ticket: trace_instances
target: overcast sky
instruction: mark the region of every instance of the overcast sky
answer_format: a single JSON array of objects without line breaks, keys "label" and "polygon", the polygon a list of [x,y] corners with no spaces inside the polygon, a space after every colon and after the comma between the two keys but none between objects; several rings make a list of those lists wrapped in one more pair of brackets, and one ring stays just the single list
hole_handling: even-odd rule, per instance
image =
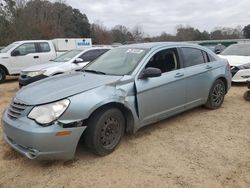
[{"label": "overcast sky", "polygon": [[141,26],[146,34],[153,36],[161,33],[164,31],[168,33],[174,34],[176,30],[176,26],[180,24],[192,26],[201,30],[206,30],[210,31],[217,27],[223,26],[226,27],[235,27],[239,25],[244,26],[250,24],[250,0],[149,0],[75,0],[66,0],[67,4],[79,9],[88,16],[90,22],[101,21],[106,27],[110,28],[116,25],[125,25],[131,29],[137,24]]}]

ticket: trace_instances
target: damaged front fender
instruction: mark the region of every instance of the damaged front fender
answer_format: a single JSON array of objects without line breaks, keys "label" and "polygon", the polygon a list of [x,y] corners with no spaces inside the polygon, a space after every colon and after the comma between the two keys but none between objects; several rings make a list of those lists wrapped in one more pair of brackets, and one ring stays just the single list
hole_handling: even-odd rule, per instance
[{"label": "damaged front fender", "polygon": [[59,121],[67,123],[83,121],[88,119],[92,113],[93,113],[98,109],[103,107],[107,105],[116,104],[124,108],[124,112],[129,114],[125,114],[127,119],[127,123],[129,124],[129,132],[134,132],[137,130],[136,125],[138,125],[139,120],[136,111],[136,104],[134,87],[134,83],[132,79],[126,79],[125,81],[121,80],[115,83],[113,83],[100,87],[78,94],[69,98],[71,102],[66,112],[60,117]]}]

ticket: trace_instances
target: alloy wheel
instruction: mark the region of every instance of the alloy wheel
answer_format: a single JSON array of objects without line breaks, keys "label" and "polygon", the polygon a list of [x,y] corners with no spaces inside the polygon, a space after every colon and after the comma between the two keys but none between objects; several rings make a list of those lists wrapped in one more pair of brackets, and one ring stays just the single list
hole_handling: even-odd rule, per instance
[{"label": "alloy wheel", "polygon": [[225,93],[225,89],[221,83],[217,83],[219,84],[215,85],[212,95],[212,101],[216,106],[221,104],[224,98]]}]

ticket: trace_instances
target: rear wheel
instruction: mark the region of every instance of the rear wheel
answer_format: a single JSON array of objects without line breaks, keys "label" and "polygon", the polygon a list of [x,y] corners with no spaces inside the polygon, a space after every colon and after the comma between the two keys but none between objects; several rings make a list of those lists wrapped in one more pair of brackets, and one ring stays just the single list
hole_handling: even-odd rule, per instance
[{"label": "rear wheel", "polygon": [[207,103],[204,105],[208,108],[212,109],[216,109],[220,107],[221,107],[221,106],[224,101],[224,97],[226,93],[226,89],[225,84],[222,80],[218,79],[219,80],[216,80],[210,90],[209,97],[208,95]]},{"label": "rear wheel", "polygon": [[88,122],[88,126],[86,130],[84,135],[85,141],[88,147],[96,154],[103,156],[113,152],[120,142],[121,139],[124,133],[125,127],[125,121],[124,117],[122,113],[119,109],[115,108],[111,108],[109,109],[103,109],[98,111],[93,115],[90,118]]},{"label": "rear wheel", "polygon": [[6,74],[4,70],[5,69],[0,68],[0,83],[3,83],[4,82],[6,78]]}]

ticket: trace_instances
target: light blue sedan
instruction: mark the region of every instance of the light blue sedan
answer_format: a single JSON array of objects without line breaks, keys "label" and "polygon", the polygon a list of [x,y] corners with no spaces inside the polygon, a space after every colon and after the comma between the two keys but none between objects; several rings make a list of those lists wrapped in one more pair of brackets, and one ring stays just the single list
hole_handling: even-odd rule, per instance
[{"label": "light blue sedan", "polygon": [[75,151],[81,137],[85,139],[87,146],[95,153],[99,155],[106,155],[114,151],[119,144],[124,133],[133,133],[145,126],[195,107],[203,105],[211,109],[217,109],[222,105],[225,95],[231,86],[231,77],[230,68],[226,60],[220,59],[212,52],[198,45],[182,43],[147,43],[122,46],[111,50],[91,63],[81,71],[73,74],[65,74],[42,80],[32,84],[20,90],[4,113],[2,118],[5,140],[10,146],[30,159],[69,159],[74,157]]}]

